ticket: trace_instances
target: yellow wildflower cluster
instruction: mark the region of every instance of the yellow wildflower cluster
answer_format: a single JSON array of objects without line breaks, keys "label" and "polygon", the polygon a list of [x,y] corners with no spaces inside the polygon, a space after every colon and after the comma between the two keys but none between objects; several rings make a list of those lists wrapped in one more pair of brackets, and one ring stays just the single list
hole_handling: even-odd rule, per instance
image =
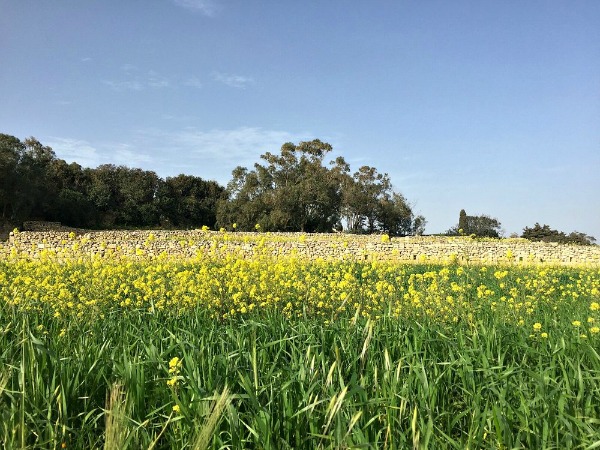
[{"label": "yellow wildflower cluster", "polygon": [[[247,255],[238,247],[230,252],[224,239],[208,251],[189,258],[149,257],[91,257],[73,251],[68,258],[63,254],[32,259],[8,258],[0,264],[0,300],[6,305],[28,311],[46,311],[57,318],[98,317],[115,310],[136,310],[152,313],[184,313],[190,309],[202,309],[212,318],[220,320],[252,314],[282,314],[287,317],[320,317],[329,322],[361,316],[376,319],[383,316],[435,321],[441,323],[474,323],[482,312],[491,312],[503,322],[529,326],[540,332],[543,315],[558,308],[582,309],[583,313],[569,318],[574,327],[595,334],[594,320],[600,320],[600,268],[568,269],[557,267],[498,267],[446,265],[419,266],[372,259],[366,261],[346,260],[333,261],[302,259],[296,256],[279,257],[268,250]],[[179,375],[180,361],[169,369],[172,379]],[[270,238],[263,232],[261,239]]]},{"label": "yellow wildflower cluster", "polygon": [[175,387],[178,383],[181,378],[180,373],[182,365],[182,361],[177,357],[173,357],[169,362],[169,367],[168,372],[170,377],[166,382],[169,387]]}]

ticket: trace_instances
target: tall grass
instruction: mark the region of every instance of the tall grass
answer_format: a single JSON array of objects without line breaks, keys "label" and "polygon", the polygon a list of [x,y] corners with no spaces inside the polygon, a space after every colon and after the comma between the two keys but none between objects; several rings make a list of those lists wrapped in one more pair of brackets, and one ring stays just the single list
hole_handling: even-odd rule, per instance
[{"label": "tall grass", "polygon": [[[478,323],[475,328],[458,327],[450,332],[430,323],[401,323],[393,319],[324,325],[316,320],[287,320],[274,316],[264,322],[242,321],[222,323],[204,319],[200,311],[187,317],[146,317],[143,328],[133,328],[131,317],[99,321],[82,334],[75,329],[58,341],[34,337],[31,324],[21,322],[23,341],[13,341],[3,336],[1,345],[16,364],[5,363],[1,411],[3,448],[59,448],[63,442],[70,448],[155,448],[594,448],[600,444],[600,361],[594,341],[567,335],[533,343],[527,331],[490,323]],[[181,376],[176,386],[168,387],[168,361],[177,354],[182,360]],[[123,322],[132,324],[130,332],[122,333]]]},{"label": "tall grass", "polygon": [[479,448],[600,449],[600,338],[571,324],[578,306],[557,297],[553,307],[550,301],[543,317],[547,337],[508,320],[491,308],[481,308],[474,316],[447,323],[426,315],[418,317],[363,317],[359,310],[328,317],[309,315],[291,317],[276,309],[216,320],[201,306],[183,311],[118,308],[104,310],[102,315],[64,318],[40,308],[34,313],[7,303],[0,307],[0,448],[12,449],[81,448],[227,449],[256,448],[267,449],[362,448],[366,449]]}]

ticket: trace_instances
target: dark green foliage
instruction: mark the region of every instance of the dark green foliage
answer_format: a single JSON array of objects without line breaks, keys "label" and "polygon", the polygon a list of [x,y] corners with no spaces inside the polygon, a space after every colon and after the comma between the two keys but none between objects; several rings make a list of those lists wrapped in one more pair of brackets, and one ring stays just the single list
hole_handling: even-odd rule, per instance
[{"label": "dark green foliage", "polygon": [[463,209],[461,209],[459,216],[458,230],[463,230],[463,233],[466,227],[468,227],[467,220],[467,215],[465,210]]},{"label": "dark green foliage", "polygon": [[421,216],[415,217],[408,203],[402,195],[393,191],[388,174],[380,174],[374,167],[364,166],[351,176],[349,166],[341,156],[327,166],[323,164],[325,156],[332,150],[332,146],[317,139],[309,142],[301,142],[297,145],[290,143],[283,144],[279,155],[268,153],[261,156],[263,164],[256,163],[253,170],[238,166],[232,173],[233,178],[226,189],[227,197],[219,203],[217,215],[219,226],[229,227],[236,222],[238,230],[253,230],[258,223],[263,230],[276,231],[329,232],[344,225],[349,232],[356,233],[386,232],[392,235],[422,234],[426,220]]},{"label": "dark green foliage", "polygon": [[29,138],[22,142],[10,135],[0,134],[0,206],[2,222],[17,222],[29,218],[39,218],[54,207],[53,203],[55,190],[50,175],[46,169],[55,156],[51,148],[44,146],[34,138]]},{"label": "dark green foliage", "polygon": [[197,227],[203,225],[214,226],[216,222],[216,205],[218,200],[223,194],[224,188],[213,181],[207,181],[197,177],[182,174],[175,177],[168,177],[159,189],[158,198],[161,214],[161,224],[182,228]]},{"label": "dark green foliage", "polygon": [[12,136],[4,134],[0,134],[0,213],[3,221],[13,221],[18,220],[17,215],[19,199],[17,197],[16,193],[23,189],[23,183],[19,176],[18,170],[24,155],[25,149],[25,145],[18,139]]},{"label": "dark green foliage", "polygon": [[26,220],[41,220],[58,221],[64,225],[82,228],[145,227],[199,227],[206,224],[213,226],[216,221],[216,203],[225,190],[215,182],[184,175],[163,180],[151,171],[108,164],[92,169],[84,169],[77,163],[70,164],[56,157],[53,150],[31,137],[23,142],[13,136],[0,133],[0,225],[17,224]]},{"label": "dark green foliage", "polygon": [[468,216],[463,208],[460,212],[458,225],[454,226],[445,233],[448,235],[474,235],[478,237],[487,237],[496,238],[500,237],[501,231],[501,224],[498,220],[487,215],[473,216]]},{"label": "dark green foliage", "polygon": [[593,245],[596,239],[583,233],[575,231],[567,235],[563,232],[552,229],[547,225],[541,225],[537,222],[533,227],[529,228],[529,227],[524,228],[521,238],[522,237],[532,241],[553,242],[582,245]]},{"label": "dark green foliage", "polygon": [[341,190],[336,168],[328,168],[323,165],[323,159],[332,149],[330,145],[317,140],[302,142],[297,145],[288,142],[282,146],[280,155],[275,155],[268,152],[260,157],[265,161],[264,165],[256,163],[253,171],[239,166],[232,173],[233,178],[227,188],[228,199],[220,203],[217,216],[219,225],[226,227],[236,223],[239,230],[252,230],[258,222],[265,231],[291,231],[328,232],[339,222],[340,216]]},{"label": "dark green foliage", "polygon": [[183,174],[163,180],[151,171],[107,164],[85,169],[75,163],[70,164],[56,157],[53,150],[31,137],[23,142],[12,136],[0,134],[0,225],[17,224],[26,220],[47,220],[81,228],[164,228],[231,227],[235,223],[238,230],[254,230],[257,223],[265,231],[329,232],[344,228],[353,233],[387,233],[393,236],[422,234],[426,221],[422,216],[415,216],[409,204],[401,194],[394,192],[388,175],[379,173],[374,167],[363,166],[351,176],[349,166],[341,156],[325,166],[324,159],[332,150],[331,145],[317,139],[297,144],[285,143],[277,155],[268,152],[261,156],[263,164],[255,164],[253,171],[241,166],[235,169],[226,190],[215,182]]}]

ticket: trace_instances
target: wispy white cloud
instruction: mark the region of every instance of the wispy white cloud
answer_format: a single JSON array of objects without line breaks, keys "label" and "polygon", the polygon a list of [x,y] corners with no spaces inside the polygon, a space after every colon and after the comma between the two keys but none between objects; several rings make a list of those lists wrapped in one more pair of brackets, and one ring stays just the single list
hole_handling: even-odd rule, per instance
[{"label": "wispy white cloud", "polygon": [[138,69],[134,64],[126,63],[121,66],[121,70],[126,73],[129,74],[130,74],[139,70]]},{"label": "wispy white cloud", "polygon": [[74,139],[68,138],[52,137],[46,140],[46,145],[50,146],[55,152],[58,157],[68,162],[76,162],[82,166],[87,167],[95,167],[102,163],[101,160],[102,159],[97,149],[88,142],[83,140]]},{"label": "wispy white cloud", "polygon": [[121,68],[127,79],[121,80],[103,80],[104,84],[117,91],[124,91],[128,90],[135,91],[139,91],[151,88],[167,88],[171,86],[171,83],[169,79],[152,70],[142,73],[138,70],[136,66],[129,64],[125,64]]},{"label": "wispy white cloud", "polygon": [[218,11],[218,6],[214,0],[173,0],[175,4],[186,9],[197,12],[209,17],[213,17]]},{"label": "wispy white cloud", "polygon": [[119,165],[125,165],[125,166],[138,168],[138,167],[156,171],[157,167],[157,158],[149,154],[142,152],[136,147],[130,144],[125,144],[121,143],[115,145],[111,148],[111,152],[114,164]]},{"label": "wispy white cloud", "polygon": [[84,167],[94,168],[102,164],[107,164],[124,165],[130,167],[139,167],[148,170],[155,170],[159,165],[159,159],[148,153],[141,151],[139,148],[127,143],[112,143],[104,142],[96,144],[92,144],[84,140],[68,138],[52,137],[44,141],[54,150],[58,158],[62,159],[70,163],[75,162]]},{"label": "wispy white cloud", "polygon": [[[196,76],[168,77],[154,70],[143,70],[132,64],[127,63],[120,66],[120,74],[114,79],[105,79],[101,82],[115,91],[140,91],[148,89],[175,88],[179,87],[199,89],[203,87],[203,82]],[[239,79],[232,78],[230,80],[223,78],[222,82],[229,82],[231,86],[237,84],[237,87],[243,87],[242,84],[250,82],[250,78],[239,77]]]},{"label": "wispy white cloud", "polygon": [[118,91],[132,90],[133,91],[140,91],[144,89],[144,85],[141,81],[137,80],[114,81],[112,80],[102,80],[103,84],[107,85],[112,89]]},{"label": "wispy white cloud", "polygon": [[183,81],[183,85],[188,87],[201,88],[203,87],[203,84],[199,78],[195,77],[191,77]]},{"label": "wispy white cloud", "polygon": [[310,133],[294,133],[278,130],[267,130],[257,127],[242,127],[228,130],[216,129],[206,131],[195,127],[188,127],[180,130],[168,131],[153,129],[138,130],[133,141],[134,147],[143,148],[160,159],[160,172],[164,177],[183,173],[197,175],[204,178],[213,179],[224,184],[229,180],[231,172],[238,165],[252,167],[254,163],[259,161],[259,156],[268,151],[276,154],[285,142],[296,142],[313,138]]},{"label": "wispy white cloud", "polygon": [[212,179],[224,185],[230,180],[232,170],[237,166],[252,168],[255,163],[260,161],[260,155],[267,152],[278,153],[281,146],[287,142],[297,142],[315,138],[311,133],[295,133],[279,130],[269,130],[258,127],[241,127],[233,129],[221,129],[205,130],[195,127],[188,127],[174,130],[148,129],[137,130],[123,142],[90,142],[78,139],[52,137],[43,140],[52,147],[58,157],[69,162],[76,162],[85,167],[96,167],[101,164],[115,164],[155,171],[161,177],[174,176],[182,173],[199,176],[205,179]]},{"label": "wispy white cloud", "polygon": [[212,76],[214,80],[222,83],[227,85],[231,87],[244,89],[248,85],[254,83],[254,79],[253,78],[240,75],[230,74],[226,74],[218,72],[213,72]]},{"label": "wispy white cloud", "polygon": [[171,82],[166,78],[151,70],[147,73],[143,75],[138,75],[129,80],[104,80],[101,82],[108,86],[115,91],[142,91],[145,89],[150,89],[167,88],[171,86]]},{"label": "wispy white cloud", "polygon": [[158,88],[168,87],[171,85],[170,81],[166,78],[160,75],[154,71],[148,71],[147,78],[146,82],[149,87]]}]

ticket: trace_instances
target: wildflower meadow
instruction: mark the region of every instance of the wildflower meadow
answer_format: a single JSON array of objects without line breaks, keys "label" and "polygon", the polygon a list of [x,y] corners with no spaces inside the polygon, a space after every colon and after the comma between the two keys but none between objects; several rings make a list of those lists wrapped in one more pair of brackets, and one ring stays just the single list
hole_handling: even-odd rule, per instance
[{"label": "wildflower meadow", "polygon": [[331,449],[481,448],[600,449],[600,267],[516,264],[488,265],[426,262],[404,263],[369,259],[310,260],[292,256],[281,257],[258,250],[251,258],[226,249],[216,253],[199,252],[193,257],[148,256],[86,255],[73,248],[70,252],[45,253],[34,259],[4,250],[0,263],[0,447],[7,449]]}]

